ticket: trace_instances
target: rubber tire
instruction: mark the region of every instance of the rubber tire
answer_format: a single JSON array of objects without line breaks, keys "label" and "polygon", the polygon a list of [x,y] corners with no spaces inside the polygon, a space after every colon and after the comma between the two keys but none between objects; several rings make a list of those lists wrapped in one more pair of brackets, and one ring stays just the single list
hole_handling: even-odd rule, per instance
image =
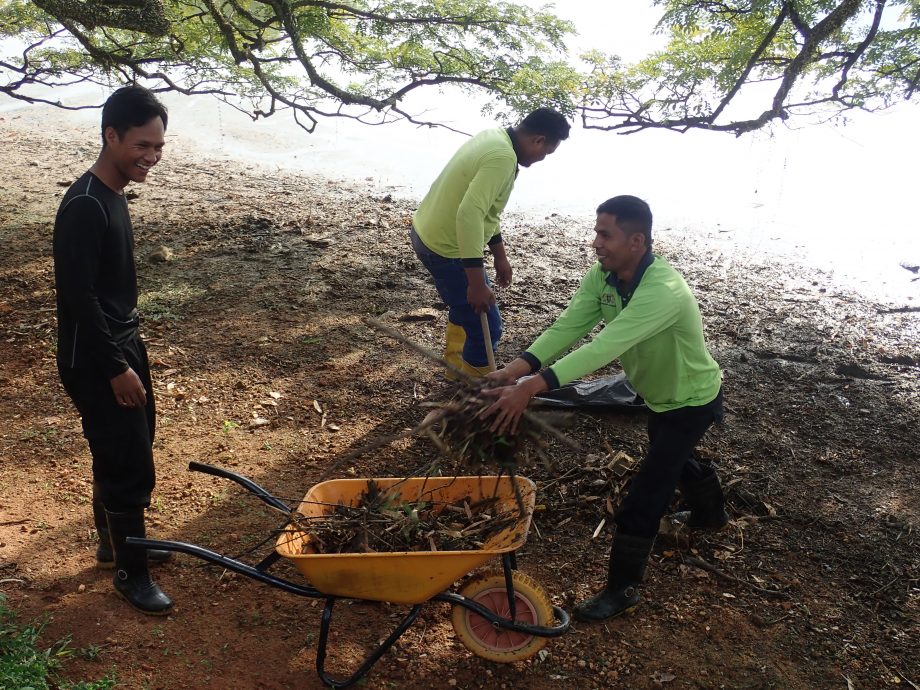
[{"label": "rubber tire", "polygon": [[[496,628],[482,616],[460,605],[453,605],[452,623],[457,636],[466,648],[481,658],[500,663],[509,663],[530,658],[546,645],[548,638]],[[521,622],[550,627],[555,619],[548,594],[535,580],[519,571],[512,571],[512,577],[515,593],[517,620]],[[460,595],[475,601],[502,618],[509,619],[508,605],[504,571],[491,570],[473,577],[460,591]]]}]

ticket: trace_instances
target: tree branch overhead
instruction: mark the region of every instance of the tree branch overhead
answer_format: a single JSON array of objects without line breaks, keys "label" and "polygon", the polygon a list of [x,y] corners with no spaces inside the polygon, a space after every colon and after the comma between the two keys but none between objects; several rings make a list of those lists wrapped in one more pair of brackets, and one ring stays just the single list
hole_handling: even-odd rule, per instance
[{"label": "tree branch overhead", "polygon": [[306,118],[310,131],[317,117],[352,117],[373,123],[405,118],[420,124],[436,125],[406,108],[402,101],[411,91],[450,84],[479,90],[509,118],[537,105],[550,105],[571,113],[575,110],[566,83],[575,83],[575,69],[565,62],[564,43],[573,26],[549,14],[508,3],[482,0],[343,2],[272,0],[253,2],[249,0],[14,0],[15,4],[0,9],[0,36],[33,36],[40,39],[17,60],[3,55],[0,72],[9,77],[0,92],[29,101],[25,85],[59,86],[61,70],[100,84],[126,80],[153,80],[152,88],[190,93],[220,93],[237,104],[246,103],[254,119],[288,109]]},{"label": "tree branch overhead", "polygon": [[916,97],[920,83],[920,10],[914,0],[654,0],[663,10],[658,28],[668,45],[632,65],[599,50],[586,53],[578,66],[564,44],[575,27],[549,13],[506,2],[482,0],[385,0],[343,2],[308,0],[10,0],[0,7],[0,35],[26,45],[19,55],[0,55],[0,93],[31,102],[55,102],[55,98],[35,96],[35,86],[57,87],[77,80],[101,84],[142,80],[155,90],[215,94],[257,120],[290,110],[308,132],[324,117],[347,117],[372,125],[402,120],[425,126],[444,126],[407,106],[408,95],[421,89],[457,88],[482,95],[485,109],[508,121],[538,106],[551,106],[571,115],[579,112],[584,128],[629,133],[656,128],[683,132],[694,129],[743,134],[778,122],[819,114],[824,122],[853,110],[876,111]]},{"label": "tree branch overhead", "polygon": [[[668,46],[626,69],[610,56],[594,53],[585,56],[591,70],[584,89],[581,112],[584,127],[629,133],[651,128],[664,128],[682,132],[695,128],[731,132],[738,135],[761,128],[774,121],[820,112],[825,117],[842,115],[851,110],[875,111],[914,97],[915,67],[920,59],[920,13],[906,0],[787,0],[710,2],[705,0],[662,0],[665,11],[658,28],[669,36]],[[771,92],[762,86],[770,81],[778,84]]]}]

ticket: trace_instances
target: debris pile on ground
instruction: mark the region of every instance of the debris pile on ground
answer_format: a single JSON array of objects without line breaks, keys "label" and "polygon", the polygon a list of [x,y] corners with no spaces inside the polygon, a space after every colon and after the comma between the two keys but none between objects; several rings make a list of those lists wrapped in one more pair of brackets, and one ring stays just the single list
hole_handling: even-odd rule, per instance
[{"label": "debris pile on ground", "polygon": [[638,461],[623,451],[608,447],[605,454],[588,454],[582,463],[571,466],[567,471],[554,477],[548,474],[545,481],[540,481],[541,477],[533,477],[537,480],[542,500],[552,504],[557,512],[568,514],[557,523],[557,527],[564,525],[577,516],[581,519],[601,520],[594,534],[599,533],[615,513],[638,466]]},{"label": "debris pile on ground", "polygon": [[637,460],[623,451],[608,448],[608,452],[604,454],[587,454],[580,476],[574,478],[568,485],[568,489],[572,496],[577,496],[584,504],[593,505],[602,500],[605,501],[606,512],[612,515],[613,509],[620,501],[638,466]]}]

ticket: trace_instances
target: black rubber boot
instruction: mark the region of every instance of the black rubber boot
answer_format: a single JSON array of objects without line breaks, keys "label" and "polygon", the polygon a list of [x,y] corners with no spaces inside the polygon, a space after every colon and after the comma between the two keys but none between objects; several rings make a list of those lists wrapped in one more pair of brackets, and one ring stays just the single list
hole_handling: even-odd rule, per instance
[{"label": "black rubber boot", "polygon": [[[98,485],[93,483],[93,499],[92,503],[94,524],[99,540],[96,552],[96,567],[102,569],[111,569],[115,567],[115,558],[113,549],[104,506],[102,502]],[[165,550],[150,549],[147,553],[149,563],[154,564],[160,564],[169,561],[173,553]]]},{"label": "black rubber boot", "polygon": [[94,483],[93,486],[92,505],[94,524],[98,537],[98,544],[96,552],[96,568],[109,569],[114,568],[115,564],[114,552],[112,548],[110,535],[104,506],[101,500],[98,485]]},{"label": "black rubber boot", "polygon": [[144,518],[144,510],[140,507],[130,511],[118,513],[106,511],[109,529],[115,554],[115,573],[113,582],[116,592],[138,611],[150,615],[166,615],[171,611],[172,601],[151,579],[149,574],[146,549],[126,544],[126,537],[145,537]]},{"label": "black rubber boot", "polygon": [[596,595],[576,605],[574,612],[576,618],[586,621],[600,621],[620,615],[635,607],[639,601],[639,587],[644,577],[654,538],[635,537],[617,532],[614,537],[609,566],[607,586]]},{"label": "black rubber boot", "polygon": [[724,495],[717,475],[713,473],[693,483],[682,484],[680,488],[685,504],[689,511],[682,511],[671,515],[670,520],[685,524],[691,529],[698,530],[715,531],[720,529],[728,523],[729,517],[725,509]]}]

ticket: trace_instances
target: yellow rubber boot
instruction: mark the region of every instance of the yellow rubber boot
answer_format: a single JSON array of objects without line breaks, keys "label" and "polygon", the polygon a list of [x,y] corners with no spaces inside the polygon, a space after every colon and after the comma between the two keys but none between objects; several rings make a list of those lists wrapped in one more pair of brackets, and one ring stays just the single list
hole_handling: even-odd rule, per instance
[{"label": "yellow rubber boot", "polygon": [[462,359],[460,367],[465,373],[474,378],[482,378],[493,370],[488,365],[480,367],[476,367],[471,365]]},{"label": "yellow rubber boot", "polygon": [[[448,321],[446,332],[446,344],[444,355],[445,360],[459,369],[464,370],[465,363],[462,357],[462,353],[466,338],[466,333],[462,326]],[[445,377],[449,380],[456,380],[457,376],[449,370],[445,370]]]},{"label": "yellow rubber boot", "polygon": [[[490,366],[476,367],[464,361],[462,354],[466,338],[466,333],[463,327],[448,321],[446,333],[446,345],[444,353],[444,359],[473,378],[482,378],[491,371]],[[457,376],[448,370],[444,375],[449,380],[456,380]]]},{"label": "yellow rubber boot", "polygon": [[480,379],[493,370],[488,364],[483,367],[475,367],[471,364],[467,364],[466,360],[464,360],[463,364],[460,368],[475,379]]}]

